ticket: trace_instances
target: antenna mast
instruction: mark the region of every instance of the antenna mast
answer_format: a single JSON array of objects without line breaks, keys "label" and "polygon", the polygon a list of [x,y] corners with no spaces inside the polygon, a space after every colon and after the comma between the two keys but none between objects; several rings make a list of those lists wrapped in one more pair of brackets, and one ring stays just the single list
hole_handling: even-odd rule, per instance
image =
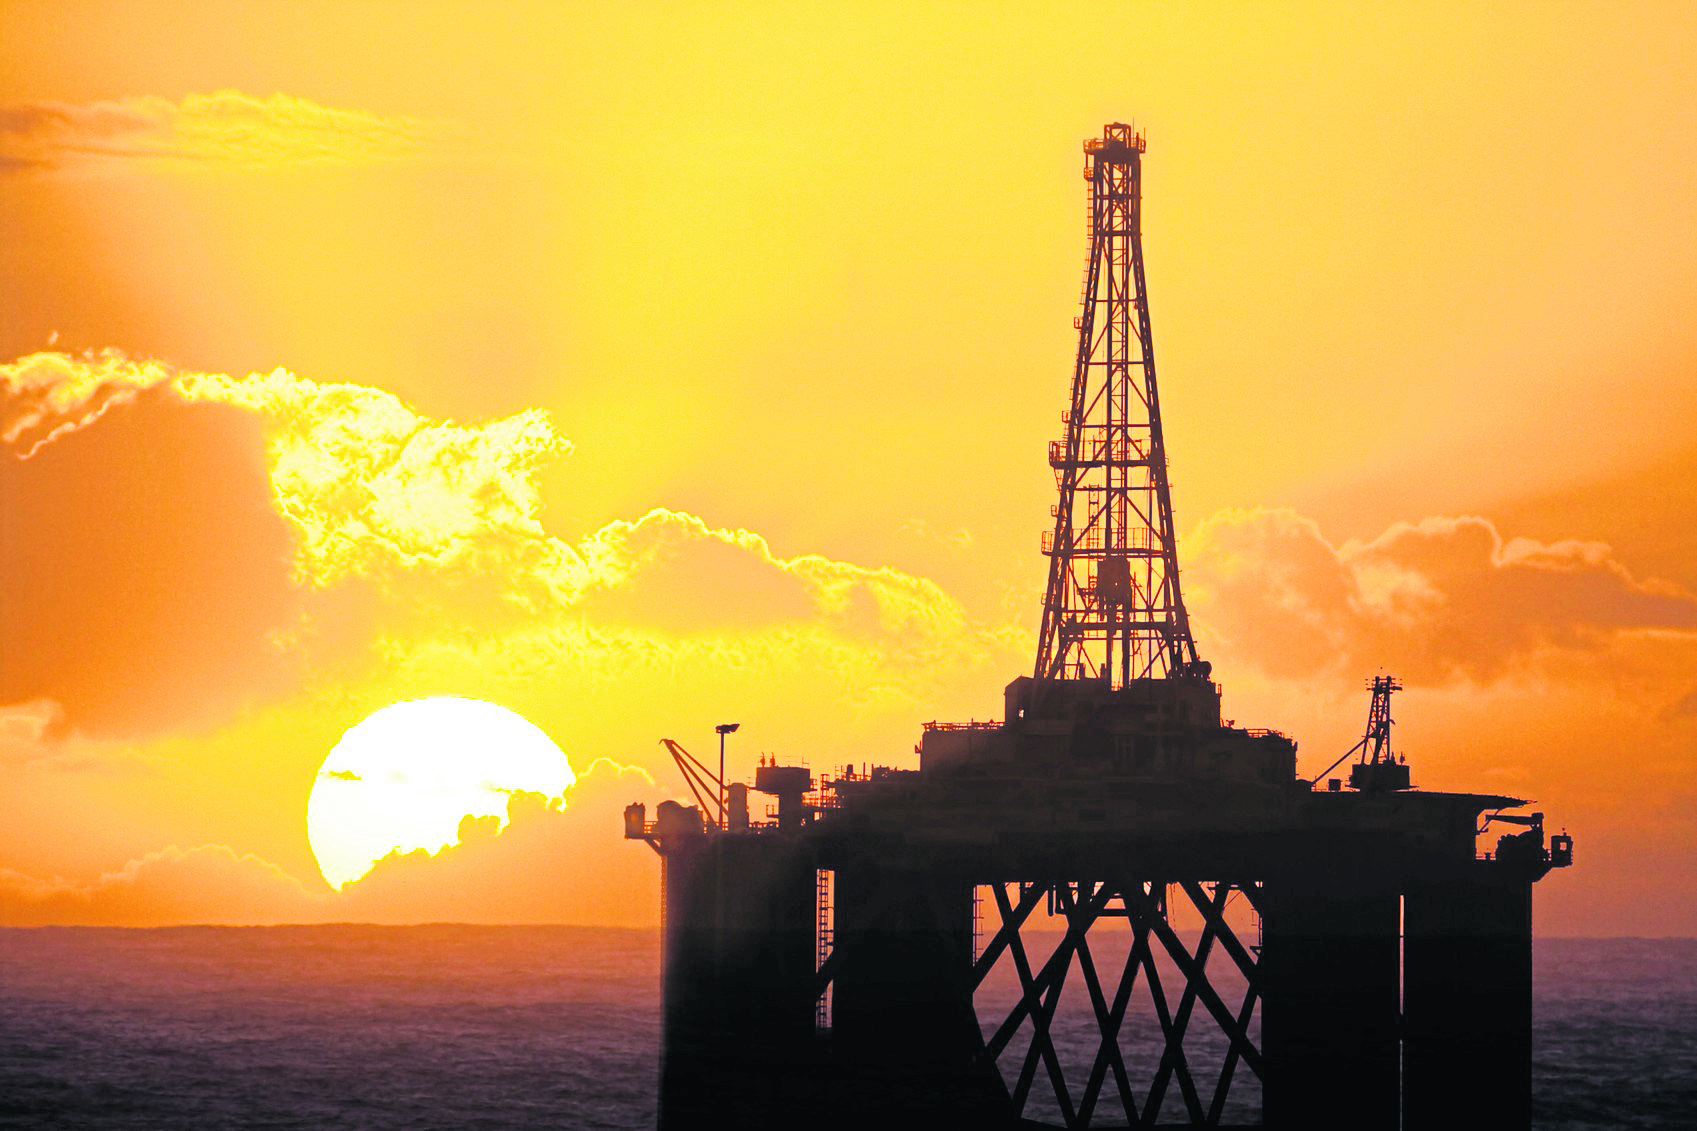
[{"label": "antenna mast", "polygon": [[1049,460],[1059,488],[1054,527],[1042,541],[1051,562],[1035,669],[1036,679],[1102,679],[1119,688],[1137,679],[1207,675],[1208,667],[1199,660],[1181,594],[1140,239],[1142,137],[1130,126],[1114,122],[1084,144],[1089,191],[1090,249],[1083,288],[1078,349],[1064,439],[1050,443]]}]

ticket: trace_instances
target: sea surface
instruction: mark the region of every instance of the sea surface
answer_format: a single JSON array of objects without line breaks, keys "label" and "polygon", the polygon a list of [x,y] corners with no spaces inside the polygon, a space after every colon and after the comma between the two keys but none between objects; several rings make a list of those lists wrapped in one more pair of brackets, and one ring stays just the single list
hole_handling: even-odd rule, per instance
[{"label": "sea surface", "polygon": [[[651,1128],[655,1122],[659,1034],[659,944],[655,931],[559,927],[339,926],[125,930],[62,928],[0,930],[0,1127],[106,1128]],[[1697,1127],[1697,940],[1539,940],[1536,945],[1535,1126],[1547,1129]]]}]

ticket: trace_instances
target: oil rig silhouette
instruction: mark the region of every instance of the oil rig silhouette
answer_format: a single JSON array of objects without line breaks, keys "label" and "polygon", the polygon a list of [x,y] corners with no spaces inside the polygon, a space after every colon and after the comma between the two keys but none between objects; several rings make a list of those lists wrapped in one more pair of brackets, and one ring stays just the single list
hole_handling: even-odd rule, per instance
[{"label": "oil rig silhouette", "polygon": [[[1050,562],[1034,669],[1006,686],[1004,721],[925,725],[916,770],[844,768],[829,778],[763,758],[751,788],[774,799],[765,820],[751,816],[748,783],[727,783],[710,769],[665,739],[697,802],[628,807],[624,831],[661,854],[664,946],[661,1127],[1073,1127],[1170,1123],[1288,1127],[1528,1126],[1530,1118],[1531,884],[1572,859],[1571,837],[1545,838],[1542,813],[1510,814],[1527,802],[1497,795],[1416,791],[1390,744],[1392,676],[1373,677],[1368,724],[1347,779],[1299,780],[1292,739],[1222,721],[1219,689],[1193,638],[1181,590],[1140,237],[1142,136],[1121,123],[1085,143],[1091,239],[1064,437],[1048,449],[1059,495],[1042,547]],[[1477,841],[1493,820],[1519,827],[1482,855]]]}]

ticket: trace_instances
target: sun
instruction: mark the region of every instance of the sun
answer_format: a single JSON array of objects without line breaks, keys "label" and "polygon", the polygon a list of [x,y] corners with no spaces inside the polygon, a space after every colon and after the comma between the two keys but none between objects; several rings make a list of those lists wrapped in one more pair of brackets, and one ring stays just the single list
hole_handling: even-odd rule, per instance
[{"label": "sun", "polygon": [[395,850],[436,852],[458,841],[458,826],[465,816],[496,816],[506,826],[510,794],[523,790],[560,798],[577,780],[568,759],[547,734],[515,712],[484,701],[455,697],[435,697],[384,706],[347,731],[321,765],[307,804],[307,833],[322,874],[333,887],[342,888],[365,875],[377,861]]}]

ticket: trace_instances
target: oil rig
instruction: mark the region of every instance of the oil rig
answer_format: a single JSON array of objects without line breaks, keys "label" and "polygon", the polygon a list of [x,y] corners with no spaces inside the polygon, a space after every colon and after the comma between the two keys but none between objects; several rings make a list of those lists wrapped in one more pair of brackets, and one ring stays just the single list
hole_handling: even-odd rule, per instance
[{"label": "oil rig", "polygon": [[[664,952],[660,1127],[1077,1127],[1169,1123],[1290,1128],[1528,1127],[1531,1118],[1531,885],[1573,859],[1571,837],[1544,837],[1543,816],[1510,796],[1417,790],[1390,744],[1392,676],[1372,677],[1368,725],[1347,778],[1300,779],[1291,738],[1222,720],[1220,688],[1195,644],[1182,595],[1141,244],[1142,135],[1118,122],[1084,145],[1091,236],[1064,437],[1048,447],[1059,496],[1041,546],[1050,563],[1034,667],[1007,685],[1002,721],[925,725],[915,769],[845,767],[828,776],[763,758],[750,785],[718,774],[665,739],[697,802],[627,807],[624,832],[661,854]],[[1515,827],[1482,853],[1479,841],[1493,821]],[[750,813],[750,789],[771,799],[763,819]]]}]

